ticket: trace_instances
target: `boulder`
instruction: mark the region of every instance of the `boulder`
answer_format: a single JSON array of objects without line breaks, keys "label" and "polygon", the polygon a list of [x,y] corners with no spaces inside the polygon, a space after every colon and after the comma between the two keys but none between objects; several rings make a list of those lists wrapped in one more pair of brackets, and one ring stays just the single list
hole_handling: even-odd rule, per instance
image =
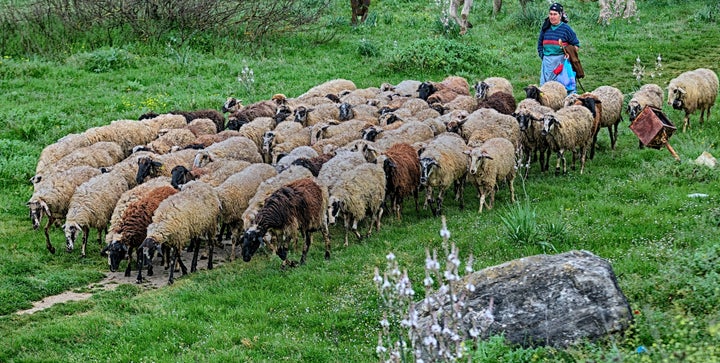
[{"label": "boulder", "polygon": [[[517,259],[497,266],[490,267],[466,276],[455,285],[461,295],[466,295],[466,312],[461,323],[461,330],[469,337],[468,333],[473,326],[482,328],[481,337],[485,338],[502,333],[509,342],[527,347],[542,345],[561,348],[585,339],[590,340],[625,330],[632,321],[632,313],[626,298],[618,286],[615,274],[607,261],[587,251],[571,251],[556,255],[539,255]],[[418,323],[422,332],[432,323],[431,310],[423,301],[414,306],[419,314]],[[466,290],[469,283],[475,287],[474,291]],[[433,301],[443,301],[449,299],[436,299]],[[451,309],[448,305],[442,309]]]}]

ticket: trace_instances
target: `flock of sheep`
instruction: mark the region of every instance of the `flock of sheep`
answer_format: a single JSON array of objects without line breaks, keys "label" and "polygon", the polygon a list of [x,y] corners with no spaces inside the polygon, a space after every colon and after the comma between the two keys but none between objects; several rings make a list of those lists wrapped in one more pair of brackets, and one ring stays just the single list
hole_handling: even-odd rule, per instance
[{"label": "flock of sheep", "polygon": [[[141,115],[140,120],[121,120],[62,138],[42,151],[33,178],[34,192],[28,203],[34,229],[39,228],[44,215],[48,219],[44,229],[47,249],[54,254],[48,228],[63,223],[67,251],[72,251],[81,232],[83,257],[91,228],[97,230],[99,243],[105,231],[103,254],[108,256],[111,271],[117,270],[122,260],[137,258],[138,282],[142,281],[142,268],[151,276],[153,256],[162,256],[166,267],[179,265],[184,275],[188,271],[178,253],[186,248],[194,251],[190,272],[196,270],[201,241],[207,241],[208,268],[212,268],[214,242],[229,233],[232,241],[231,261],[239,244],[243,260],[248,262],[263,243],[280,257],[283,267],[297,264],[288,258],[291,241],[297,249],[298,234],[303,242],[300,263],[304,263],[315,230],[323,232],[326,259],[330,258],[331,243],[328,226],[342,219],[345,228],[344,245],[351,233],[359,239],[380,228],[384,212],[401,221],[403,200],[412,196],[419,212],[419,193],[425,191],[424,205],[436,216],[442,214],[445,193],[452,187],[461,208],[466,181],[478,189],[479,211],[493,206],[496,189],[507,185],[514,202],[513,183],[517,170],[528,169],[534,160],[546,172],[551,152],[557,154],[556,172],[566,172],[565,154],[569,151],[581,162],[580,173],[584,168],[588,150],[592,159],[598,132],[607,127],[614,150],[623,107],[623,92],[607,85],[585,94],[567,96],[564,87],[556,82],[524,88],[527,98],[516,104],[511,83],[502,77],[490,77],[473,85],[474,95],[466,78],[451,76],[440,82],[403,81],[359,90],[352,81],[337,79],[321,84],[294,99],[278,93],[270,99],[245,106],[238,100],[230,98],[221,109]],[[681,74],[668,86],[668,103],[686,112],[684,126],[694,111],[709,115],[718,91],[718,77],[709,69],[700,69]],[[632,122],[646,106],[662,108],[663,92],[658,85],[645,85],[635,93],[626,108]],[[125,275],[130,276],[132,263],[128,262]],[[367,232],[358,230],[366,220]]]}]

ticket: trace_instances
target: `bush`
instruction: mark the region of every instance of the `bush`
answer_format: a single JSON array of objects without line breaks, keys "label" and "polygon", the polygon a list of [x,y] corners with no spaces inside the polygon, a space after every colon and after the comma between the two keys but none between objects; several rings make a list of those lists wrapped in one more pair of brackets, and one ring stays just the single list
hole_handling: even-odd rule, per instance
[{"label": "bush", "polygon": [[497,54],[493,54],[488,50],[476,45],[464,44],[459,41],[441,38],[423,39],[410,43],[406,48],[400,48],[393,54],[388,67],[394,71],[403,71],[409,69],[418,69],[428,72],[442,72],[446,74],[457,74],[461,72],[471,73],[479,69],[486,69],[484,65],[498,64],[500,58]]},{"label": "bush", "polygon": [[98,73],[103,73],[111,71],[135,67],[135,61],[136,57],[132,54],[122,49],[110,48],[102,48],[95,51],[87,53],[81,53],[71,58],[71,61],[76,61],[79,68],[89,72]]}]

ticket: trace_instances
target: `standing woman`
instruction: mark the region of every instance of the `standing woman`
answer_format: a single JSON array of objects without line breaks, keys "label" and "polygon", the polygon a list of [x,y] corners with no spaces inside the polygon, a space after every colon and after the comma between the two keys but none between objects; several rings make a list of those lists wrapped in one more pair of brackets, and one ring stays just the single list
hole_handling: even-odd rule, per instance
[{"label": "standing woman", "polygon": [[[548,81],[557,80],[558,76],[562,71],[562,68],[565,57],[563,47],[568,46],[574,46],[579,49],[579,41],[573,29],[567,23],[568,21],[562,5],[558,3],[553,3],[549,9],[549,16],[545,20],[540,32],[537,46],[538,54],[542,61],[540,84],[541,85]],[[574,88],[568,90],[568,94],[576,92]]]}]

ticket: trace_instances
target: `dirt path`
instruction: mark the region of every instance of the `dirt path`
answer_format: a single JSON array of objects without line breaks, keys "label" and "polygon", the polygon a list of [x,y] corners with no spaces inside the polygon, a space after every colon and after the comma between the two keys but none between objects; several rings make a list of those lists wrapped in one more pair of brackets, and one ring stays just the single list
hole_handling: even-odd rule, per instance
[{"label": "dirt path", "polygon": [[[124,276],[124,270],[127,265],[122,263],[118,272],[114,272],[106,271],[106,277],[100,281],[88,285],[83,291],[89,290],[93,292],[83,292],[67,291],[57,295],[47,297],[34,303],[32,308],[16,312],[16,314],[31,314],[48,308],[56,304],[71,301],[80,301],[88,299],[96,292],[113,290],[121,284],[136,284],[137,271],[134,267],[129,278]],[[155,289],[164,287],[168,284],[169,271],[160,266],[159,261],[155,261],[153,276],[147,276],[147,271],[143,269],[143,282],[140,286],[147,289]],[[222,266],[229,258],[231,246],[229,240],[223,241],[224,248],[214,248],[213,263],[214,267]],[[192,257],[192,252],[182,252],[182,258],[188,269],[188,276],[190,276],[189,270]],[[198,262],[198,270],[205,270],[207,267],[207,259],[200,259]],[[183,277],[180,271],[176,271],[174,277],[176,280]],[[201,255],[205,253],[206,249],[201,250]],[[239,254],[239,250],[235,253]]]}]

